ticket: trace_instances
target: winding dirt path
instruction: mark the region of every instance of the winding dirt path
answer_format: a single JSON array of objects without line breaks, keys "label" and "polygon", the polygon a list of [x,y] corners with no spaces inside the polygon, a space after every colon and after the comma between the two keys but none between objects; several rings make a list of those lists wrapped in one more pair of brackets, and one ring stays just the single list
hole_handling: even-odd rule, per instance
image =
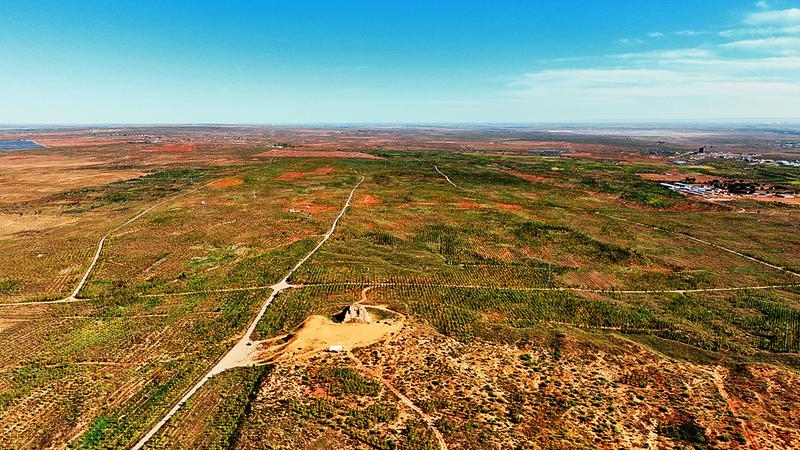
[{"label": "winding dirt path", "polygon": [[462,188],[457,185],[444,173],[435,165],[433,165],[436,171],[446,179],[448,183],[457,188],[461,189]]},{"label": "winding dirt path", "polygon": [[710,246],[746,259],[753,262],[769,267],[773,269],[787,273],[800,278],[800,273],[794,271],[790,269],[773,264],[758,258],[753,257],[709,241],[701,239],[686,233],[678,231],[674,231],[656,226],[608,214],[597,212],[595,213],[599,215],[616,220],[630,223],[639,226],[678,235],[699,243]]},{"label": "winding dirt path", "polygon": [[437,440],[440,450],[447,450],[447,446],[440,431],[436,428],[434,419],[424,412],[407,397],[389,382],[380,376],[374,371],[364,366],[360,360],[356,356],[351,353],[348,353],[350,359],[354,361],[359,369],[364,372],[375,378],[378,378],[384,386],[396,396],[400,401],[404,405],[420,416],[434,434]]},{"label": "winding dirt path", "polygon": [[280,292],[294,287],[287,281],[297,269],[319,250],[322,245],[329,239],[334,232],[338,223],[350,205],[355,192],[365,179],[362,175],[361,179],[351,191],[342,209],[321,241],[290,270],[282,280],[271,286],[272,292],[262,305],[258,313],[244,334],[229,352],[224,355],[215,366],[210,369],[174,406],[171,410],[146,433],[132,448],[138,450],[142,448],[179,410],[204,384],[214,376],[232,368],[252,365],[252,359],[250,355],[253,349],[253,342],[250,337],[269,306]]},{"label": "winding dirt path", "polygon": [[[728,393],[725,387],[725,375],[722,371],[722,367],[717,367],[712,370],[703,370],[710,375],[714,385],[717,389],[719,394],[726,403],[727,407],[733,416],[738,417],[737,403]],[[751,448],[757,450],[762,450],[761,446],[753,435],[744,419],[739,420],[739,424],[743,432],[744,437]]]},{"label": "winding dirt path", "polygon": [[198,191],[201,189],[210,185],[218,180],[215,180],[188,191],[166,199],[151,206],[141,211],[137,214],[121,224],[113,228],[104,235],[100,240],[93,258],[90,264],[78,284],[70,295],[61,300],[61,302],[71,301],[75,301],[80,291],[84,286],[99,260],[106,241],[110,236],[124,227],[132,223],[153,210],[165,204]]}]

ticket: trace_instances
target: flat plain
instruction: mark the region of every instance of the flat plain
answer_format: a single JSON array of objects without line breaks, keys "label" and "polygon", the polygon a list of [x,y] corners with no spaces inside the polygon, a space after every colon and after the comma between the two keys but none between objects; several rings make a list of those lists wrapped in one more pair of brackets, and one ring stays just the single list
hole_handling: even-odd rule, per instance
[{"label": "flat plain", "polygon": [[[0,136],[8,140],[34,140],[47,148],[2,151],[0,165],[0,448],[190,448],[271,449],[320,448],[434,449],[557,448],[794,448],[800,446],[800,393],[800,207],[787,200],[800,190],[798,168],[697,154],[699,147],[712,145],[731,154],[755,153],[778,160],[797,157],[773,146],[776,135],[749,130],[695,134],[673,129],[639,133],[546,132],[521,128],[321,129],[173,127],[17,131]],[[744,194],[713,202],[672,191],[658,182],[683,178],[744,180],[788,193],[769,201]],[[364,305],[374,319],[368,324],[338,323],[333,316],[350,304]],[[698,159],[689,165],[674,164],[690,153]]]}]

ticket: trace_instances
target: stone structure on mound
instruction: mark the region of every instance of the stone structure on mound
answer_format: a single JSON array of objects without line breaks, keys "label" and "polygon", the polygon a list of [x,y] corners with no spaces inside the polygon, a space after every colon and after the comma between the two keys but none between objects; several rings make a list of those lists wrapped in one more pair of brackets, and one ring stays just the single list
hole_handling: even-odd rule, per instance
[{"label": "stone structure on mound", "polygon": [[371,323],[372,319],[366,307],[357,303],[346,307],[335,317],[342,323]]}]

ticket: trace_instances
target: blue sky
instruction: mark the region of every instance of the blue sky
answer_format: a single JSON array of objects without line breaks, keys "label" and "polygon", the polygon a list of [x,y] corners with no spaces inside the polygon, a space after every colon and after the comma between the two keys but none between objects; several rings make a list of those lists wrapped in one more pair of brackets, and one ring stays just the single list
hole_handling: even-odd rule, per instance
[{"label": "blue sky", "polygon": [[134,1],[4,0],[0,5],[0,123],[205,123],[524,122],[779,119],[800,119],[800,0],[584,1],[555,0],[525,1],[416,1],[306,1]]}]

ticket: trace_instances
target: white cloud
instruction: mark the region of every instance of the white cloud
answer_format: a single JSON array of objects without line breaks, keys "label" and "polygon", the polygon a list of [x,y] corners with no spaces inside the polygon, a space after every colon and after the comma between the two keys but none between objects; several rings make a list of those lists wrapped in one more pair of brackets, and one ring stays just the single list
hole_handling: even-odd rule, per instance
[{"label": "white cloud", "polygon": [[652,32],[647,34],[647,36],[651,38],[661,38],[665,36],[664,33],[660,32]]},{"label": "white cloud", "polygon": [[623,38],[616,41],[619,43],[623,45],[639,45],[644,43],[645,42],[641,39],[637,38]]},{"label": "white cloud", "polygon": [[696,58],[710,58],[716,55],[710,49],[700,48],[678,48],[680,49],[663,50],[659,50],[647,52],[628,53],[612,55],[608,56],[612,58],[633,59],[642,62],[651,62],[655,60],[678,60]]},{"label": "white cloud", "polygon": [[755,3],[755,6],[760,9],[767,9],[770,7],[767,1],[763,0],[760,0]]},{"label": "white cloud", "polygon": [[770,10],[752,13],[746,16],[744,23],[752,25],[770,25],[774,24],[781,25],[800,25],[800,8],[789,8],[791,9],[775,10]]},{"label": "white cloud", "polygon": [[709,34],[709,31],[689,30],[681,30],[674,33],[676,35],[686,37],[691,37]]},{"label": "white cloud", "polygon": [[[772,10],[764,3],[761,11],[748,14],[742,18],[742,28],[720,32],[686,30],[669,34],[688,37],[710,35],[708,40],[693,47],[664,49],[651,51],[611,54],[568,68],[534,71],[518,76],[508,87],[507,95],[519,109],[526,105],[537,106],[566,116],[579,110],[588,118],[622,119],[627,118],[653,118],[798,117],[800,113],[800,9]],[[720,38],[733,40],[720,43]]]},{"label": "white cloud", "polygon": [[729,38],[738,38],[750,36],[769,36],[792,35],[800,35],[800,24],[791,26],[775,27],[771,26],[753,27],[724,30],[717,33],[718,36]]},{"label": "white cloud", "polygon": [[800,54],[800,37],[771,37],[767,38],[739,40],[719,45],[722,49],[734,49],[750,51],[759,51],[773,54],[790,55]]}]

